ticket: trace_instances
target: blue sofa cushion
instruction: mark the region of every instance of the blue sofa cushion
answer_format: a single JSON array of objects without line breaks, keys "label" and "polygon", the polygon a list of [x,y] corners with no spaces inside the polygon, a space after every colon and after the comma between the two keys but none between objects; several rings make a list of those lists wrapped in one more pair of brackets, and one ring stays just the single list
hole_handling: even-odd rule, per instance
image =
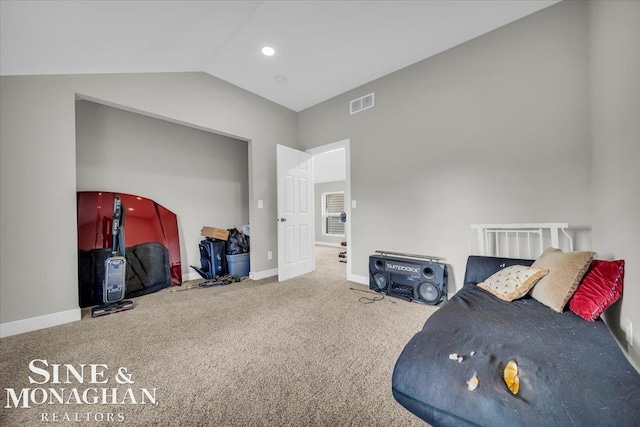
[{"label": "blue sofa cushion", "polygon": [[[486,257],[471,257],[468,261],[464,287],[428,319],[422,330],[411,339],[396,362],[392,380],[392,391],[396,400],[414,414],[433,425],[529,426],[534,425],[574,426],[597,425],[601,426],[640,425],[640,375],[625,358],[606,325],[600,320],[588,323],[568,310],[558,314],[529,296],[510,302],[502,301],[474,285],[507,265],[522,264],[524,260],[514,260]],[[519,367],[520,389],[516,396],[507,389],[502,376],[505,365],[512,358]],[[469,392],[466,382],[475,374],[480,381],[477,389]],[[463,355],[462,363],[449,359],[451,353]]]}]

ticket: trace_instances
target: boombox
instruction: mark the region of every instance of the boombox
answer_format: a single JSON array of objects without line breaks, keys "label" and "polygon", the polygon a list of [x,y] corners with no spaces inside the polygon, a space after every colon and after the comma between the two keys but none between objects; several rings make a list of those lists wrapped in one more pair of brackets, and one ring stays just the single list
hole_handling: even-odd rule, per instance
[{"label": "boombox", "polygon": [[391,256],[396,253],[376,251],[380,255],[371,255],[369,261],[369,270],[370,276],[369,285],[370,289],[384,294],[430,305],[436,305],[446,300],[447,296],[447,285],[448,277],[446,264],[438,262],[440,258],[428,257],[424,260],[405,257],[423,257],[419,255],[401,254],[406,256]]}]

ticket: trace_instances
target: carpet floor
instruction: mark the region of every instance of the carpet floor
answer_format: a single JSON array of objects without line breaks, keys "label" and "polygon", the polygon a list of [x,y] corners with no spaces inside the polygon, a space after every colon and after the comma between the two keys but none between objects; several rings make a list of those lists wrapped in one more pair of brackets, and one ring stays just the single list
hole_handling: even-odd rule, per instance
[{"label": "carpet floor", "polygon": [[[114,424],[137,426],[158,425],[189,426],[407,426],[424,424],[394,401],[391,392],[391,376],[395,361],[406,343],[420,329],[435,307],[389,298],[366,304],[368,287],[346,281],[346,265],[338,261],[339,248],[316,247],[316,272],[280,283],[273,278],[256,281],[248,280],[222,287],[200,288],[177,292],[175,287],[134,299],[135,309],[95,319],[84,309],[82,321],[0,339],[0,382],[3,392],[0,426],[42,425],[46,423],[81,425]],[[24,387],[31,390],[26,401],[20,395]],[[99,364],[96,374],[92,379],[90,364]],[[72,364],[80,376],[66,369],[64,364]]]}]

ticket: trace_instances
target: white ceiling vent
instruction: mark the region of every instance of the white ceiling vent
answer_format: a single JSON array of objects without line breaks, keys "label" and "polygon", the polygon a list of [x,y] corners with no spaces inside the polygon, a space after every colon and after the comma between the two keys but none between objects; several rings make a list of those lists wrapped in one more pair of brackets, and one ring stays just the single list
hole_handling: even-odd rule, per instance
[{"label": "white ceiling vent", "polygon": [[355,99],[350,102],[350,114],[354,114],[359,112],[374,107],[374,93],[369,94],[364,96],[360,98]]}]

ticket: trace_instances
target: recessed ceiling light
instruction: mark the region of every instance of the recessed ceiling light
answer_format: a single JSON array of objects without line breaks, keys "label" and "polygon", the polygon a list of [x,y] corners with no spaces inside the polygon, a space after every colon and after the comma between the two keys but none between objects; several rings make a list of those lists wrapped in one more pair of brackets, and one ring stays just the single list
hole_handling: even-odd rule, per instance
[{"label": "recessed ceiling light", "polygon": [[287,81],[286,77],[282,76],[276,76],[275,79],[276,82],[280,84],[286,84],[287,82]]},{"label": "recessed ceiling light", "polygon": [[262,53],[266,56],[272,56],[275,54],[275,50],[272,47],[266,46],[262,48]]}]

